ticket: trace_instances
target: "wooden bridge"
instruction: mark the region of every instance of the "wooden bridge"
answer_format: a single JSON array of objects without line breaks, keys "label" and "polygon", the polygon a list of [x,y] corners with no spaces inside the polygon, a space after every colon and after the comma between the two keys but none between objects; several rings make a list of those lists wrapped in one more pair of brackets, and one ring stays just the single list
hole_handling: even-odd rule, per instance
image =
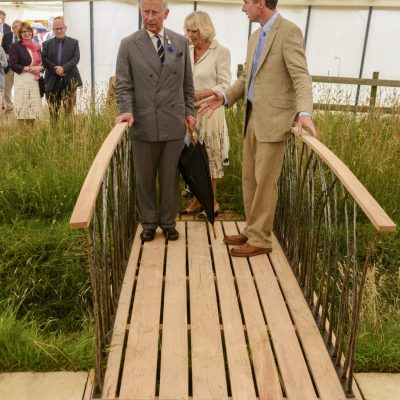
[{"label": "wooden bridge", "polygon": [[[216,221],[217,240],[212,236],[207,222],[179,221],[176,225],[181,237],[176,242],[167,242],[160,231],[153,242],[141,243],[137,226],[131,142],[127,138],[127,124],[120,124],[112,130],[100,150],[84,183],[70,222],[72,228],[83,229],[87,242],[92,284],[96,327],[96,362],[94,398],[127,400],[158,399],[241,400],[252,399],[337,400],[362,397],[353,379],[353,364],[363,288],[370,257],[380,233],[394,231],[396,226],[342,162],[316,139],[309,136],[293,137],[287,148],[280,186],[272,254],[249,258],[230,258],[228,246],[222,242],[223,235],[238,233],[244,224],[239,221]],[[373,229],[364,228],[372,223]]]}]

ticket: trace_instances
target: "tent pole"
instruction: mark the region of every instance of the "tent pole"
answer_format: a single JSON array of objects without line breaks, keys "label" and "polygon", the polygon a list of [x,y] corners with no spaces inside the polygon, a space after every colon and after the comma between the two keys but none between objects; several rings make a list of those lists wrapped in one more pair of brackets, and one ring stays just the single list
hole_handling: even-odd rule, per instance
[{"label": "tent pole", "polygon": [[198,10],[197,9],[197,1],[194,1],[193,6],[194,11]]},{"label": "tent pole", "polygon": [[[359,78],[362,78],[364,64],[365,62],[365,57],[369,32],[373,7],[371,6],[370,5],[369,10],[368,17],[365,35],[361,62],[359,76]],[[356,107],[358,105],[360,90],[360,85],[357,85],[357,89],[355,103]]]},{"label": "tent pole", "polygon": [[304,39],[304,47],[306,50],[308,34],[310,21],[312,6],[310,5],[309,4],[308,8],[306,24]]},{"label": "tent pole", "polygon": [[90,9],[90,46],[91,68],[91,95],[92,107],[95,103],[95,76],[94,61],[95,61],[94,54],[94,32],[93,5],[93,1],[89,1]]}]

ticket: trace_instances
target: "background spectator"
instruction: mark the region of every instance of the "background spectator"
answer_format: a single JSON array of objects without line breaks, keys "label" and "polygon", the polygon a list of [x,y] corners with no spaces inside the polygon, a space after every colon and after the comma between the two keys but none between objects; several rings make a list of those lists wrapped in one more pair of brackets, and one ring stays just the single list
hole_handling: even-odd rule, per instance
[{"label": "background spectator", "polygon": [[17,119],[32,122],[42,114],[42,107],[39,86],[40,73],[43,71],[42,60],[40,49],[40,45],[33,41],[33,30],[30,24],[23,22],[20,27],[18,34],[19,40],[11,45],[10,50],[10,67],[15,73],[15,93],[14,102]]}]

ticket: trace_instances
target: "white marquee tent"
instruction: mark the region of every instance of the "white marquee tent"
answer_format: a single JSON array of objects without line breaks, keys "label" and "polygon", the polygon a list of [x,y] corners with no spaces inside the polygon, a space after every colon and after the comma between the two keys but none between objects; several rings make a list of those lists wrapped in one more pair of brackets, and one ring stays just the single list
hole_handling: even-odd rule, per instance
[{"label": "white marquee tent", "polygon": [[[372,77],[373,71],[379,71],[381,79],[400,80],[400,0],[279,0],[278,11],[285,17],[294,22],[302,29],[305,38],[310,74],[315,75],[324,75],[348,77]],[[15,19],[43,20],[62,14],[66,20],[69,35],[80,40],[81,58],[79,66],[83,80],[89,83],[94,82],[99,85],[106,83],[110,76],[114,74],[117,51],[121,39],[139,28],[140,21],[137,0],[103,1],[40,1],[29,0],[8,2],[0,1],[0,6],[7,14],[7,22],[11,23]],[[170,13],[165,23],[168,28],[183,33],[183,18],[194,9],[207,11],[212,18],[216,27],[218,40],[231,50],[233,79],[236,74],[237,64],[244,63],[249,33],[257,28],[256,24],[250,24],[246,16],[241,10],[242,0],[225,0],[193,1],[169,0]]]}]

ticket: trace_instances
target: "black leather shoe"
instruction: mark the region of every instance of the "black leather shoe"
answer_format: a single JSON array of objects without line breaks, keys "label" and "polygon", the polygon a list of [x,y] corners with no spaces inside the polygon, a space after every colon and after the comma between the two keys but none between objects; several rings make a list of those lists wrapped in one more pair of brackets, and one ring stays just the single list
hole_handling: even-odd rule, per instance
[{"label": "black leather shoe", "polygon": [[140,235],[141,240],[146,242],[154,240],[156,231],[154,230],[156,229],[143,229],[143,230]]},{"label": "black leather shoe", "polygon": [[179,232],[174,228],[166,228],[164,229],[163,230],[163,234],[165,235],[168,240],[175,241],[179,239]]}]

